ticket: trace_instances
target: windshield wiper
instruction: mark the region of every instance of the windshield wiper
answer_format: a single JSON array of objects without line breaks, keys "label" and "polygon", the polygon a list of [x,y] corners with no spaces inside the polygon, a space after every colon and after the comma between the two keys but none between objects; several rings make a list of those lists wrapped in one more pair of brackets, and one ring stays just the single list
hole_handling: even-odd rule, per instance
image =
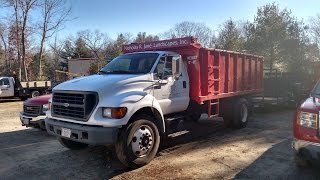
[{"label": "windshield wiper", "polygon": [[114,71],[104,71],[103,70],[104,74],[134,74],[134,72],[125,71],[121,70],[118,70]]},{"label": "windshield wiper", "polygon": [[100,70],[98,73],[99,74],[107,74],[107,72],[103,71]]},{"label": "windshield wiper", "polygon": [[316,93],[314,92],[310,94],[313,96],[320,96],[320,93]]}]

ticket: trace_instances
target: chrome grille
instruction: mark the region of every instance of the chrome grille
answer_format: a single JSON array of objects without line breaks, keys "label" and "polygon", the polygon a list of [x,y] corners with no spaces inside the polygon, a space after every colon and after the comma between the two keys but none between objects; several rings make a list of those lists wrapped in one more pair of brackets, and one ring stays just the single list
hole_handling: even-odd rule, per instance
[{"label": "chrome grille", "polygon": [[35,116],[37,116],[41,114],[41,106],[31,105],[33,106],[29,105],[24,105],[23,108],[24,113],[28,115]]},{"label": "chrome grille", "polygon": [[61,92],[59,91],[53,93],[52,104],[52,116],[57,117],[67,118],[80,121],[87,121],[89,118],[97,103],[98,103],[97,94],[92,92],[73,92],[65,91]]}]

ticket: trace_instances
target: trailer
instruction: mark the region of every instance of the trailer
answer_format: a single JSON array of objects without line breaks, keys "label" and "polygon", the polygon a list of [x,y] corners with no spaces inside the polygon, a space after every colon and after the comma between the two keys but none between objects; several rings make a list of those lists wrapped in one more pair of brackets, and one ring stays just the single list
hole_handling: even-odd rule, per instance
[{"label": "trailer", "polygon": [[254,55],[216,49],[203,48],[194,37],[181,38],[152,42],[123,45],[124,54],[117,57],[99,71],[97,75],[82,77],[59,84],[53,90],[51,109],[47,114],[46,124],[48,133],[57,136],[61,144],[70,149],[76,149],[85,148],[88,144],[99,145],[114,145],[119,159],[125,165],[134,168],[140,167],[150,162],[157,153],[160,143],[165,141],[167,134],[174,132],[179,121],[197,121],[202,113],[206,113],[210,117],[223,117],[226,126],[233,128],[242,128],[247,125],[251,106],[251,95],[261,93],[263,88],[263,57]]}]

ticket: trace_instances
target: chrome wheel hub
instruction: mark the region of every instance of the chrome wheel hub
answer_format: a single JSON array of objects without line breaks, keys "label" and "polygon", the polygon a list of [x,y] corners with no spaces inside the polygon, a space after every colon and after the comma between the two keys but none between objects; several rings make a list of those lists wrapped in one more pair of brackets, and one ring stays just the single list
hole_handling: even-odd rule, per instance
[{"label": "chrome wheel hub", "polygon": [[137,156],[139,157],[144,156],[153,145],[153,139],[151,131],[148,126],[141,126],[141,127],[137,129],[133,136],[131,144],[133,153]]}]

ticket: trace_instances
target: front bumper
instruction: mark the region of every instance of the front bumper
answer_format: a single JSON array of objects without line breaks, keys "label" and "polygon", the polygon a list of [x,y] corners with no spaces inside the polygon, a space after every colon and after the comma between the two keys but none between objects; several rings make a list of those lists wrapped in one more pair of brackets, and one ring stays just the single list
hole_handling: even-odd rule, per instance
[{"label": "front bumper", "polygon": [[[78,124],[67,122],[65,122],[49,118],[46,118],[45,121],[46,127],[49,134],[64,138],[83,143],[87,144],[98,145],[110,145],[114,144],[117,140],[119,128],[108,128],[100,126],[94,126]],[[70,136],[62,136],[62,128],[66,129],[70,132]]]},{"label": "front bumper", "polygon": [[295,151],[297,154],[298,155],[304,159],[311,161],[315,161],[316,162],[320,161],[320,145],[319,143],[315,143],[307,141],[296,139],[294,139],[293,143],[293,147]]},{"label": "front bumper", "polygon": [[42,115],[35,117],[29,116],[25,114],[22,111],[20,114],[20,120],[22,124],[22,126],[30,127],[34,127],[38,128],[45,129],[45,121],[44,121],[46,117],[46,115]]}]

